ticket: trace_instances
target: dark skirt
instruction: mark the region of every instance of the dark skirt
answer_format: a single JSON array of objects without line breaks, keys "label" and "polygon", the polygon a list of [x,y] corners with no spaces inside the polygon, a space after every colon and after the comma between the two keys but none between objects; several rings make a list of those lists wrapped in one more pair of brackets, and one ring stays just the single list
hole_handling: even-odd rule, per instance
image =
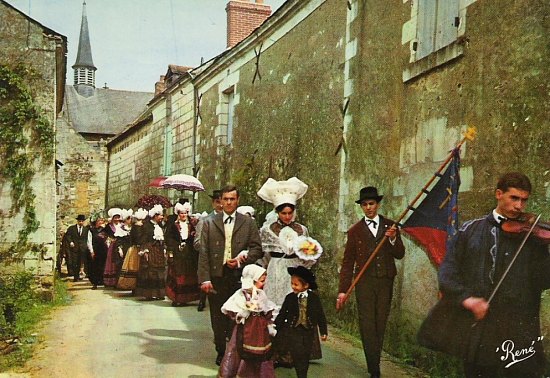
[{"label": "dark skirt", "polygon": [[162,244],[154,243],[148,246],[149,252],[140,258],[140,266],[136,285],[135,294],[136,296],[148,298],[162,298],[166,295],[165,291],[166,281],[165,277],[166,271],[164,260],[164,249]]},{"label": "dark skirt", "polygon": [[166,291],[167,296],[175,303],[182,304],[194,301],[199,299],[200,293],[197,274],[198,261],[198,257],[191,245],[189,244],[182,249],[175,252],[173,257],[168,259],[168,269]]},{"label": "dark skirt", "polygon": [[103,277],[103,282],[106,287],[115,287],[117,283],[118,279],[119,271],[119,260],[121,260],[118,250],[117,244],[114,240],[109,246],[105,263],[105,267]]}]

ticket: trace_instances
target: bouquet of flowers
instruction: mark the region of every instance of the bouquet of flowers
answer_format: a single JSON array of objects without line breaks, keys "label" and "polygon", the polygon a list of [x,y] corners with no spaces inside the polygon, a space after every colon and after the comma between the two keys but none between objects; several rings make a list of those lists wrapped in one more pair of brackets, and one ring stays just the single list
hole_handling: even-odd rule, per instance
[{"label": "bouquet of flowers", "polygon": [[316,260],[322,255],[323,249],[319,242],[310,237],[300,236],[295,239],[294,245],[294,251],[298,257],[304,260]]},{"label": "bouquet of flowers", "polygon": [[144,195],[139,199],[137,203],[137,207],[139,207],[143,208],[147,210],[151,210],[152,209],[154,205],[158,204],[162,205],[163,208],[168,208],[172,206],[170,200],[166,197],[159,195]]}]

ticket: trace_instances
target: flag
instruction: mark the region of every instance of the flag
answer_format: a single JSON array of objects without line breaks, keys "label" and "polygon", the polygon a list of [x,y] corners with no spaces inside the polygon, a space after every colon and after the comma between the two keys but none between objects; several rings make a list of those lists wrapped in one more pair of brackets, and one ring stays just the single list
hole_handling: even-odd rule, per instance
[{"label": "flag", "polygon": [[441,174],[439,180],[429,191],[424,191],[427,195],[420,204],[416,208],[412,208],[413,212],[402,226],[402,230],[407,233],[425,249],[431,261],[438,267],[442,262],[446,252],[452,248],[458,231],[458,209],[457,200],[460,181],[459,173],[460,163],[459,149],[455,148],[452,152],[452,157],[445,172]]}]

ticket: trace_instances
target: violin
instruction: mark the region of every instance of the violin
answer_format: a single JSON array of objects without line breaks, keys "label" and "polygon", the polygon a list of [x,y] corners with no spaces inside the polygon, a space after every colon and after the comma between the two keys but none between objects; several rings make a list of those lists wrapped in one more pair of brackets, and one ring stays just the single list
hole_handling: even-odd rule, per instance
[{"label": "violin", "polygon": [[[535,214],[528,213],[524,213],[519,217],[515,219],[511,219],[505,220],[502,224],[502,230],[506,232],[512,233],[523,234],[527,233],[531,228],[537,217]],[[532,235],[538,239],[544,244],[550,244],[550,224],[546,222],[539,221],[535,226],[532,231]]]}]

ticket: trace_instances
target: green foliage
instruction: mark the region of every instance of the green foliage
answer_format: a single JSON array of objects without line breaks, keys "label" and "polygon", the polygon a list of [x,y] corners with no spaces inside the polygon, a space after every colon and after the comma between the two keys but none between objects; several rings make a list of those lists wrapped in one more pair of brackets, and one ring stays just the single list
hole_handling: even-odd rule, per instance
[{"label": "green foliage", "polygon": [[0,65],[0,141],[0,184],[9,181],[11,186],[11,207],[9,211],[9,216],[13,216],[24,209],[23,220],[25,225],[19,232],[17,242],[6,251],[0,251],[0,261],[19,255],[27,251],[29,247],[27,243],[28,236],[39,228],[39,222],[36,217],[35,196],[32,185],[32,180],[35,174],[34,162],[38,159],[47,164],[52,161],[54,155],[55,137],[55,131],[44,110],[38,105],[33,95],[32,88],[39,87],[40,77],[26,65],[20,63],[12,67],[7,65]]},{"label": "green foliage", "polygon": [[37,341],[37,326],[41,320],[45,319],[54,307],[67,304],[69,300],[66,284],[61,280],[55,280],[53,288],[53,301],[43,301],[36,293],[36,279],[32,272],[21,270],[7,274],[1,271],[0,280],[0,339],[16,337],[19,341],[15,350],[0,359],[0,373],[17,366],[22,366],[32,355],[32,351]]}]

